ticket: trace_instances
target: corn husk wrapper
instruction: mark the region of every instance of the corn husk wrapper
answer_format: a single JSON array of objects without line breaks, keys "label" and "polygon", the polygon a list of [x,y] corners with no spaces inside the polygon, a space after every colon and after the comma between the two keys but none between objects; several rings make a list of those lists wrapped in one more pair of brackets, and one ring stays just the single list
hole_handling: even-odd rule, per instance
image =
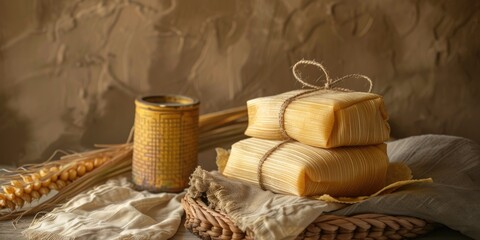
[{"label": "corn husk wrapper", "polygon": [[[382,143],[389,139],[390,130],[387,114],[384,107],[383,97],[375,94],[360,92],[345,92],[330,90],[320,90],[313,93],[300,97],[289,104],[284,113],[284,127],[289,137],[308,145],[325,148],[331,148],[341,146],[369,145]],[[248,127],[245,133],[247,136],[265,139],[278,140],[283,139],[280,129],[279,118],[281,105],[290,97],[305,90],[296,90],[277,95],[253,99],[247,102],[248,110]]]},{"label": "corn husk wrapper", "polygon": [[[367,196],[383,188],[386,184],[386,177],[388,165],[388,158],[386,152],[386,145],[382,144],[370,146],[352,147],[342,147],[330,149],[317,148],[293,141],[285,144],[274,151],[264,162],[262,168],[262,180],[266,189],[276,193],[292,194],[299,196],[310,196],[326,194],[344,197]],[[231,152],[223,172],[225,176],[243,180],[253,183],[258,184],[257,171],[259,161],[265,153],[280,141],[250,138],[238,142],[232,145]]]}]

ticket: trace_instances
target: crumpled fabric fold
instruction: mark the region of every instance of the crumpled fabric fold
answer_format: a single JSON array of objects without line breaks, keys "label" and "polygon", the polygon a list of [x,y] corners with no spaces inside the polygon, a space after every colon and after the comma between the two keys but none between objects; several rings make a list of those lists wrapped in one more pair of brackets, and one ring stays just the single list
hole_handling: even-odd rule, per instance
[{"label": "crumpled fabric fold", "polygon": [[194,198],[208,198],[208,207],[226,213],[229,217],[241,230],[253,232],[255,239],[294,239],[298,235],[312,222],[322,213],[339,209],[345,206],[343,204],[335,203],[328,203],[323,201],[289,195],[275,194],[269,191],[263,191],[257,186],[244,181],[227,178],[215,171],[211,172],[206,171],[198,167],[191,176],[190,187],[187,192],[187,196]]}]

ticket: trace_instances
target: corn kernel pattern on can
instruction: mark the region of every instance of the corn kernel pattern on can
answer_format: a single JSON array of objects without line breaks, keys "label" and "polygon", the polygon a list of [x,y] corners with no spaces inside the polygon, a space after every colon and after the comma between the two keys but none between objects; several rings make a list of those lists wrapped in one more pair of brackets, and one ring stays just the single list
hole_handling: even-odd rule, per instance
[{"label": "corn kernel pattern on can", "polygon": [[135,102],[134,145],[132,167],[132,176],[135,187],[139,190],[147,190],[151,192],[179,192],[188,186],[189,177],[197,165],[199,100],[183,96],[175,95],[165,95],[161,96],[150,96],[138,98]]}]

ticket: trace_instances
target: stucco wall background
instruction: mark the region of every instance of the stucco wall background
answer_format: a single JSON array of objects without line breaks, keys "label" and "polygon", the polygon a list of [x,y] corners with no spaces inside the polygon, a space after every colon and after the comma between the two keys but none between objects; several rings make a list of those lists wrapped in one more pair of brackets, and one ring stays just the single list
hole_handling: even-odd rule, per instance
[{"label": "stucco wall background", "polygon": [[[249,99],[299,88],[291,74],[291,66],[299,59],[315,59],[324,63],[332,76],[340,76],[350,73],[360,73],[370,76],[375,82],[373,92],[384,95],[392,129],[392,136],[397,138],[426,133],[440,133],[467,137],[480,142],[480,79],[480,2],[475,0],[450,1],[446,0],[382,0],[346,1],[335,0],[313,1],[267,0],[263,1],[185,0],[154,0],[108,1],[0,0],[0,164],[18,164],[45,160],[55,149],[80,150],[90,148],[96,143],[119,143],[125,140],[133,123],[134,99],[140,95],[162,93],[177,93],[200,98],[202,113],[243,105]],[[319,73],[311,71],[311,80]],[[354,87],[365,87],[354,83]]]}]

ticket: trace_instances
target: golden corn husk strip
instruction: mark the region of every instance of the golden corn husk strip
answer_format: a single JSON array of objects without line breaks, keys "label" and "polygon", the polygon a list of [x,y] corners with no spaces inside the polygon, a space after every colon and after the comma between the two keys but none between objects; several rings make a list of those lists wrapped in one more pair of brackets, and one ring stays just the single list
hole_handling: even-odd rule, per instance
[{"label": "golden corn husk strip", "polygon": [[[40,180],[40,188],[34,189],[35,180],[43,179],[40,172],[43,169],[48,169],[48,174],[43,177],[44,180],[50,175],[50,182],[49,189],[55,189],[59,192],[41,204],[26,208],[19,208],[11,201],[4,196],[5,200],[2,200],[0,192],[0,206],[6,206],[13,211],[9,213],[0,213],[0,220],[11,219],[24,215],[33,214],[42,211],[50,210],[57,205],[85,190],[97,184],[103,183],[110,178],[123,174],[131,172],[131,158],[133,147],[132,143],[126,144],[103,145],[101,149],[75,154],[66,155],[55,161],[48,161],[44,163],[24,165],[23,169],[17,171],[13,174],[0,175],[0,183],[4,185],[9,185],[10,181],[14,179],[25,183],[24,192],[22,199],[26,202],[31,202],[39,199],[42,197],[39,191],[42,185]],[[203,151],[222,144],[229,143],[245,138],[243,133],[247,126],[247,114],[246,107],[239,107],[212,113],[201,115],[199,119],[199,151]],[[80,180],[71,181],[61,179],[61,173],[75,165],[77,166],[77,176],[80,176],[79,164],[85,165],[85,173]],[[95,167],[95,158],[105,157],[101,166]]]},{"label": "golden corn husk strip", "polygon": [[[331,148],[341,146],[350,146],[379,144],[388,140],[390,132],[387,113],[384,108],[383,98],[377,94],[358,92],[343,92],[328,90],[322,90],[301,97],[291,102],[287,107],[284,113],[284,127],[289,137],[308,145],[325,148]],[[248,110],[248,127],[245,134],[251,137],[274,140],[284,140],[280,128],[279,119],[281,106],[288,98],[306,90],[297,90],[273,96],[252,99],[247,102]]]},{"label": "golden corn husk strip", "polygon": [[241,107],[238,107],[225,110],[208,114],[201,115],[199,119],[199,134],[203,133],[229,125],[233,123],[241,121],[246,122],[248,114],[247,113],[247,108],[244,106]]},{"label": "golden corn husk strip", "polygon": [[[265,187],[273,192],[303,196],[309,196],[327,194],[340,197],[367,196],[377,191],[385,186],[388,163],[385,144],[355,147],[342,147],[330,149],[317,148],[293,141],[285,144],[274,151],[264,162],[262,168],[262,180]],[[257,169],[260,160],[265,153],[277,145],[280,141],[249,138],[238,142],[232,145],[231,152],[223,172],[225,176],[244,180],[258,185]]]}]

